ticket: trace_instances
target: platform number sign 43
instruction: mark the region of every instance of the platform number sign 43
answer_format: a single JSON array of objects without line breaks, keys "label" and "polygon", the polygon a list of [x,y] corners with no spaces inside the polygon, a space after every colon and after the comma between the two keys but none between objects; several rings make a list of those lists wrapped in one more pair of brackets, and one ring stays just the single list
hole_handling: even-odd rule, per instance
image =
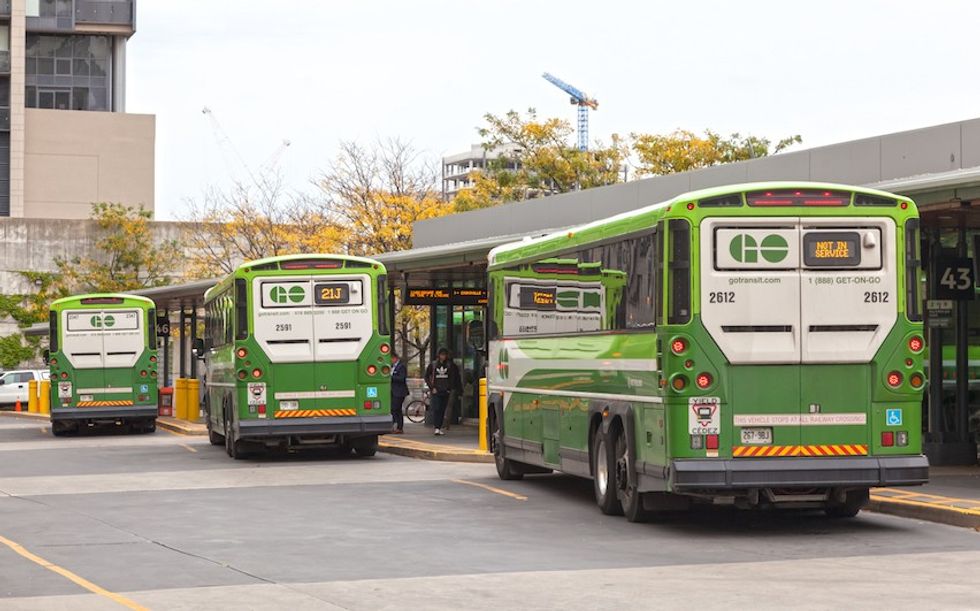
[{"label": "platform number sign 43", "polygon": [[975,282],[973,260],[969,258],[940,258],[937,262],[936,270],[937,286],[937,297],[941,299],[970,300],[974,299],[974,286]]}]

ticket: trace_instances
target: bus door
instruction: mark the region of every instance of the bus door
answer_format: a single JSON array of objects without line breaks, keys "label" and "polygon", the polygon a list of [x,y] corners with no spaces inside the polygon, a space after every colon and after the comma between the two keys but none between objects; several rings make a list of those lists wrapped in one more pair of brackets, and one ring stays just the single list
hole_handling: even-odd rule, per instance
[{"label": "bus door", "polygon": [[[258,277],[253,280],[253,319],[254,338],[261,347],[270,362],[269,371],[264,372],[263,380],[267,383],[266,394],[267,410],[271,417],[276,417],[277,411],[316,410],[315,386],[312,278],[308,277]],[[249,415],[256,415],[256,405],[248,405]]]},{"label": "bus door", "polygon": [[724,421],[735,427],[734,445],[765,445],[794,446],[800,443],[799,413],[801,344],[801,315],[799,218],[794,217],[748,218],[710,218],[702,222],[700,233],[701,264],[700,293],[702,323],[732,365],[729,405],[723,405]]},{"label": "bus door", "polygon": [[802,384],[801,405],[802,441],[803,445],[865,444],[869,442],[866,424],[870,414],[873,367],[872,360],[895,323],[897,315],[897,259],[894,221],[886,218],[803,218],[800,231],[801,274]]},{"label": "bus door", "polygon": [[103,312],[98,310],[65,310],[62,315],[62,353],[71,365],[73,371],[70,378],[52,381],[52,385],[57,385],[59,401],[71,401],[73,394],[78,396],[78,401],[93,401],[96,393],[100,394],[106,385],[104,371]]},{"label": "bus door", "polygon": [[105,310],[100,313],[101,318],[105,400],[132,400],[137,389],[132,387],[138,378],[134,374],[134,366],[147,345],[142,323],[143,311],[138,309]]},{"label": "bus door", "polygon": [[[359,361],[362,353],[374,334],[372,309],[374,290],[370,277],[366,275],[348,276],[315,276],[312,282],[313,296],[313,332],[318,410],[340,410],[361,409],[356,392],[358,378],[365,377],[366,372],[359,372],[358,367],[374,366],[378,382],[385,380],[376,354]],[[387,407],[390,397],[380,397],[380,386],[367,386],[365,400],[378,401]]]}]

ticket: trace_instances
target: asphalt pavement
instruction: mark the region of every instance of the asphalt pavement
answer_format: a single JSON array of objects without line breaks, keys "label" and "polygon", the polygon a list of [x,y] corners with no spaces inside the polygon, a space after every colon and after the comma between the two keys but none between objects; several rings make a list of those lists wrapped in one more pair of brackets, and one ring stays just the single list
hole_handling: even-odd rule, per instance
[{"label": "asphalt pavement", "polygon": [[431,461],[381,454],[367,460],[315,451],[234,461],[200,436],[182,436],[163,431],[143,436],[101,431],[68,438],[52,438],[44,422],[0,418],[0,609],[204,608],[211,609],[487,609],[728,608],[751,605],[756,608],[871,608],[977,608],[980,598],[971,576],[980,562],[980,532],[866,511],[853,520],[831,520],[816,512],[761,513],[709,507],[652,524],[633,524],[597,511],[590,482],[563,475],[534,476],[518,482],[498,481],[492,465]]}]

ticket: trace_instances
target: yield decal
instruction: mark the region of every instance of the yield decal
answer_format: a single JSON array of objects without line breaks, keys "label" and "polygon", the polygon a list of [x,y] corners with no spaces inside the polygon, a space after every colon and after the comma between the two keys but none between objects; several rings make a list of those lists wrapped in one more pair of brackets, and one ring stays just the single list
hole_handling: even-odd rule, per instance
[{"label": "yield decal", "polygon": [[902,408],[890,408],[886,410],[886,426],[898,426],[902,425],[903,419]]},{"label": "yield decal", "polygon": [[689,409],[688,413],[689,421],[689,431],[691,435],[716,435],[720,434],[720,397],[693,397],[689,399]]},{"label": "yield decal", "polygon": [[266,403],[266,385],[263,383],[248,383],[247,388],[248,405],[262,405]]},{"label": "yield decal", "polygon": [[833,445],[816,445],[796,446],[792,445],[780,446],[736,446],[732,448],[732,457],[796,457],[800,456],[815,457],[860,456],[869,454],[867,445],[845,444],[835,444]]},{"label": "yield decal", "polygon": [[366,388],[366,398],[378,398],[378,388],[376,387],[370,386]]},{"label": "yield decal", "polygon": [[751,234],[736,234],[729,243],[729,251],[733,259],[742,263],[757,263],[760,255],[768,263],[779,263],[787,257],[789,247],[785,238],[778,234],[767,235],[759,242]]}]

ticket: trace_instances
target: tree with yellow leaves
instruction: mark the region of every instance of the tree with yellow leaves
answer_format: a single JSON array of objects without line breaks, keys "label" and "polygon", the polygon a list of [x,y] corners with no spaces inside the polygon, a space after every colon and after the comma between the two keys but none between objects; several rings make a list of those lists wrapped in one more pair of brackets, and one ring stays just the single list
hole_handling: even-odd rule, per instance
[{"label": "tree with yellow leaves", "polygon": [[116,203],[95,203],[92,207],[92,218],[99,229],[92,254],[55,259],[58,274],[53,292],[60,295],[84,292],[121,292],[164,285],[171,282],[174,271],[180,268],[181,248],[176,241],[160,242],[154,239],[150,223],[153,215],[141,206],[134,207]]},{"label": "tree with yellow leaves", "polygon": [[540,119],[533,107],[524,114],[512,110],[501,116],[490,114],[485,115],[486,126],[479,130],[485,150],[497,152],[496,158],[487,160],[487,168],[472,175],[473,186],[460,191],[454,200],[457,209],[462,211],[486,207],[510,201],[520,201],[543,196],[613,184],[623,179],[622,170],[628,154],[627,148],[615,134],[609,147],[600,143],[585,152],[571,144],[574,131],[569,122],[556,118]]},{"label": "tree with yellow leaves", "polygon": [[710,130],[705,130],[704,137],[690,131],[678,129],[668,134],[630,134],[632,148],[638,159],[637,175],[663,175],[698,169],[721,164],[763,157],[781,152],[788,147],[802,142],[801,136],[795,135],[780,140],[773,147],[769,139],[752,136],[745,136],[735,133],[726,138]]}]

